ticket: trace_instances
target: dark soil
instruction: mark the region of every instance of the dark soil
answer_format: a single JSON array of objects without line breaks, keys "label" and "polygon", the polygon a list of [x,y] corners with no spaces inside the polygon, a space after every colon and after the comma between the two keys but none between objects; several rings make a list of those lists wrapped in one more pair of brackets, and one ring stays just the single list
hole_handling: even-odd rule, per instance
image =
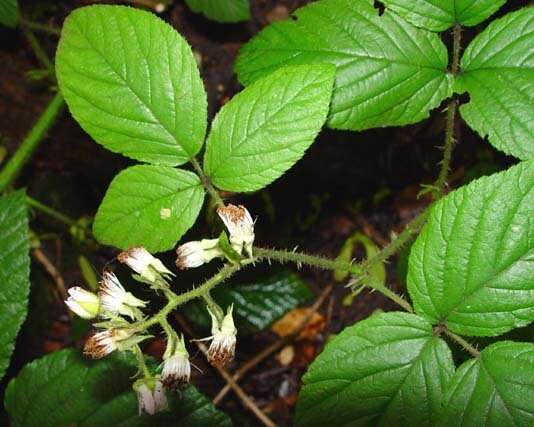
[{"label": "dark soil", "polygon": [[[421,183],[432,183],[437,176],[444,131],[444,114],[438,108],[428,120],[412,126],[355,132],[324,131],[306,155],[286,176],[259,193],[246,197],[247,206],[257,217],[257,243],[262,246],[295,247],[313,253],[335,256],[346,238],[357,230],[366,234],[380,246],[388,241],[392,232],[397,232],[428,203],[426,198],[417,199]],[[17,182],[17,187],[25,187],[31,196],[75,218],[94,215],[110,181],[116,173],[133,162],[99,147],[66,112],[35,153]],[[202,58],[201,70],[209,97],[210,115],[241,89],[233,73],[233,64],[239,47],[274,18],[285,16],[308,0],[252,0],[253,19],[247,23],[232,25],[217,24],[190,12],[181,1],[161,15],[186,38]],[[340,284],[320,310],[326,318],[326,328],[309,341],[296,343],[297,358],[288,366],[283,368],[274,357],[258,367],[241,382],[245,390],[280,425],[289,425],[301,375],[329,336],[378,309],[395,310],[395,306],[377,293],[359,295],[350,307],[342,307],[341,300],[347,292]],[[0,29],[0,135],[9,155],[13,153],[52,95],[46,83],[30,83],[25,74],[39,65],[21,30]],[[81,340],[74,340],[70,321],[63,303],[51,292],[55,286],[41,266],[34,264],[32,270],[32,299],[29,318],[20,337],[9,377],[30,360],[65,346],[79,345]],[[39,236],[48,235],[51,239],[41,239],[42,249],[60,270],[68,286],[82,282],[77,260],[79,253],[87,256],[98,272],[116,253],[110,248],[99,248],[95,251],[76,244],[62,225],[36,212],[31,227]],[[457,130],[460,142],[454,152],[451,186],[461,185],[470,177],[508,165],[512,160],[499,154],[461,123]],[[81,1],[21,1],[25,15],[35,21],[60,27],[65,16],[75,8],[92,2]],[[240,340],[236,367],[276,339],[272,332],[263,332]],[[197,356],[195,360],[205,375],[195,375],[194,382],[207,395],[214,396],[225,383]],[[220,407],[231,414],[237,425],[259,425],[257,420],[244,409],[231,392]],[[303,268],[300,273],[318,295],[322,288],[333,282],[332,274]],[[396,274],[396,262],[388,265],[388,281],[402,293],[403,284]],[[39,38],[52,58],[57,38],[39,34]],[[527,3],[519,0],[509,2],[498,16]],[[201,221],[191,236],[205,234],[210,227]],[[469,30],[464,35],[465,43],[482,27]],[[231,200],[242,201],[246,198],[240,196]]]}]

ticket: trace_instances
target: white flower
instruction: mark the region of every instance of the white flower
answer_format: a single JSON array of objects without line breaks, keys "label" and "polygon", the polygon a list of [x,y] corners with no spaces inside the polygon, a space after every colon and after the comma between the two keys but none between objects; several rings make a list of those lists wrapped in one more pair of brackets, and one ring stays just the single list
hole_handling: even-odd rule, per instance
[{"label": "white flower", "polygon": [[125,263],[144,279],[151,282],[155,282],[160,276],[173,276],[174,274],[164,266],[160,260],[154,257],[143,247],[135,247],[119,254],[117,258],[121,263]]},{"label": "white flower", "polygon": [[164,363],[161,378],[163,385],[170,389],[176,389],[180,388],[189,382],[191,373],[191,366],[189,360],[189,355],[186,349],[183,335],[179,337],[175,335],[169,337],[166,350],[164,356],[163,355]]},{"label": "white flower", "polygon": [[98,332],[91,336],[86,342],[84,348],[84,354],[96,359],[102,358],[108,355],[114,351],[121,348],[120,341],[127,340],[132,336],[132,332],[124,329],[111,329],[99,332]]},{"label": "white flower", "polygon": [[144,412],[148,414],[152,415],[166,408],[167,401],[163,384],[158,379],[152,378],[139,379],[134,383],[133,387],[137,394],[139,410],[139,416]]},{"label": "white flower", "polygon": [[102,281],[100,283],[99,297],[101,302],[104,313],[119,314],[126,315],[133,319],[136,319],[134,307],[135,308],[145,307],[147,303],[137,298],[132,294],[125,290],[114,273],[108,272],[104,272]]},{"label": "white flower", "polygon": [[208,350],[207,356],[209,363],[216,366],[223,367],[233,360],[235,353],[237,328],[236,330],[232,316],[233,308],[233,303],[228,309],[226,314],[221,324],[217,320],[216,316],[208,309],[208,311],[212,319],[212,341]]},{"label": "white flower", "polygon": [[223,256],[223,253],[218,246],[218,239],[204,239],[200,241],[194,241],[188,242],[180,246],[176,249],[177,257],[176,264],[178,268],[182,269],[193,268],[209,262],[216,257]]},{"label": "white flower", "polygon": [[228,205],[217,209],[218,214],[224,223],[230,235],[229,239],[232,246],[239,254],[243,254],[243,248],[247,254],[252,258],[252,245],[255,237],[254,232],[254,222],[248,210],[243,206],[237,206],[230,204]]},{"label": "white flower", "polygon": [[100,300],[94,293],[87,291],[80,287],[75,287],[68,289],[69,298],[65,302],[69,309],[82,318],[87,319],[95,318],[99,314],[100,308]]}]

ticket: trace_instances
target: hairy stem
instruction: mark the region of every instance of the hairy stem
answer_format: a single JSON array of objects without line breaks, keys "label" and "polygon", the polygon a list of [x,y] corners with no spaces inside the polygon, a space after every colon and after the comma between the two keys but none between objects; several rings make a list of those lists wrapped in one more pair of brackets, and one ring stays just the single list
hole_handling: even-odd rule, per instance
[{"label": "hairy stem", "polygon": [[16,178],[19,173],[29,159],[32,154],[42,141],[48,131],[54,123],[63,109],[64,103],[62,95],[58,92],[49,103],[42,115],[5,166],[0,172],[0,192],[4,191]]},{"label": "hairy stem", "polygon": [[165,319],[172,310],[185,303],[196,298],[201,297],[212,289],[217,285],[230,277],[238,271],[244,266],[254,262],[251,260],[246,260],[239,264],[230,264],[226,265],[216,274],[199,286],[191,290],[173,297],[161,310],[148,320],[136,323],[132,325],[132,329],[137,332],[142,331],[156,324],[161,323],[161,319]]},{"label": "hairy stem", "polygon": [[362,264],[363,271],[367,271],[375,265],[385,261],[397,252],[417,235],[425,223],[428,216],[428,209],[426,209],[410,222],[400,234],[374,256],[365,260]]},{"label": "hairy stem", "polygon": [[144,378],[150,378],[151,374],[146,364],[143,353],[138,344],[137,344],[133,346],[132,350],[136,357],[138,363],[138,367],[139,373],[142,373]]},{"label": "hairy stem", "polygon": [[480,352],[467,341],[465,339],[458,335],[452,332],[446,328],[445,329],[444,327],[443,332],[454,341],[459,344],[459,345],[473,356],[475,357],[479,357],[480,356]]},{"label": "hairy stem", "polygon": [[[457,97],[453,97],[447,107],[446,127],[445,134],[444,152],[440,170],[435,186],[438,194],[440,197],[444,195],[447,185],[447,181],[450,169],[453,148],[456,142],[455,135],[455,124],[457,111],[459,102]],[[451,72],[453,76],[457,76],[459,71],[459,65],[461,46],[461,28],[459,24],[455,24],[453,28],[453,46]]]},{"label": "hairy stem", "polygon": [[204,172],[201,166],[198,161],[195,157],[190,157],[190,161],[200,178],[202,183],[206,190],[215,202],[218,207],[223,207],[224,203],[217,190],[213,186],[208,176]]},{"label": "hairy stem", "polygon": [[340,270],[355,274],[359,274],[361,271],[361,267],[347,262],[301,253],[294,251],[268,249],[258,247],[254,247],[253,252],[257,260],[274,260],[281,263],[290,262],[295,263],[299,265],[303,264],[328,270]]},{"label": "hairy stem", "polygon": [[219,324],[222,324],[222,322],[224,318],[224,312],[222,309],[212,297],[210,292],[206,291],[202,296],[202,297],[206,303],[207,307],[209,308],[211,312],[216,318]]}]

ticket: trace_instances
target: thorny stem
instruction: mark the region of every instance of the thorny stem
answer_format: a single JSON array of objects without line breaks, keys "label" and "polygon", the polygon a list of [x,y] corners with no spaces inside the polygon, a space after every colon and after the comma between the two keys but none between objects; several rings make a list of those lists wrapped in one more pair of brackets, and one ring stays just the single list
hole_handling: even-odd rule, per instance
[{"label": "thorny stem", "polygon": [[45,136],[47,131],[52,127],[59,115],[63,109],[64,103],[63,96],[58,92],[49,103],[42,115],[5,166],[0,172],[0,192],[3,192],[15,179],[21,170],[27,162],[34,151],[39,145]]},{"label": "thorny stem", "polygon": [[365,260],[362,264],[362,269],[365,271],[369,271],[372,266],[385,261],[397,252],[417,235],[425,223],[428,216],[428,209],[426,209],[410,222],[400,234],[374,256]]},{"label": "thorny stem", "polygon": [[457,335],[446,328],[445,329],[444,327],[443,332],[453,340],[459,344],[459,345],[473,356],[475,357],[479,357],[480,356],[480,352],[467,341],[463,338],[461,336]]},{"label": "thorny stem", "polygon": [[161,323],[162,319],[165,319],[172,310],[181,305],[195,298],[201,297],[212,289],[217,285],[230,277],[238,271],[244,266],[253,262],[253,260],[245,260],[240,264],[230,264],[226,265],[216,274],[197,287],[180,295],[176,295],[170,299],[166,305],[157,313],[149,319],[132,325],[134,332],[142,331],[158,323]]},{"label": "thorny stem", "polygon": [[269,249],[257,247],[253,247],[253,252],[257,260],[275,260],[282,263],[289,262],[296,263],[298,266],[303,264],[328,270],[340,270],[348,272],[352,274],[359,274],[361,271],[361,267],[347,262],[301,253],[294,251]]},{"label": "thorny stem", "polygon": [[257,260],[275,260],[281,262],[293,262],[297,264],[304,264],[330,270],[338,270],[347,271],[357,278],[361,278],[365,277],[366,281],[365,285],[380,292],[385,296],[392,300],[409,312],[413,312],[411,305],[403,298],[385,286],[372,281],[371,277],[366,274],[369,264],[363,269],[363,264],[356,265],[349,262],[339,261],[311,255],[289,251],[268,249],[255,247],[254,252]]},{"label": "thorny stem", "polygon": [[[448,174],[449,174],[453,148],[455,144],[455,120],[459,102],[457,97],[453,97],[447,107],[446,127],[445,136],[444,153],[438,178],[436,184],[437,193],[440,197],[443,196],[447,185]],[[455,24],[453,28],[453,46],[451,72],[453,76],[457,76],[459,72],[459,64],[461,45],[461,27],[459,24]]]},{"label": "thorny stem", "polygon": [[190,157],[190,161],[194,168],[196,172],[199,176],[203,185],[207,191],[213,199],[218,207],[223,207],[224,203],[222,199],[217,191],[213,186],[208,176],[204,172],[201,166],[198,161],[195,157]]}]

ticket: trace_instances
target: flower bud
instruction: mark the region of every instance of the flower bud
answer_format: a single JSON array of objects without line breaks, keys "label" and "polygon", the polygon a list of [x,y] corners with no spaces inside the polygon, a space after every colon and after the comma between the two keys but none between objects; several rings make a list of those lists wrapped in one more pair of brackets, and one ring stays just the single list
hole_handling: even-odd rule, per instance
[{"label": "flower bud", "polygon": [[94,293],[87,291],[80,287],[74,287],[69,289],[68,290],[69,298],[65,302],[69,309],[82,318],[87,319],[93,319],[100,313],[100,300]]},{"label": "flower bud", "polygon": [[183,335],[179,337],[175,335],[168,339],[167,347],[163,357],[164,363],[161,378],[162,382],[166,388],[174,390],[181,388],[189,382],[191,373],[191,368],[189,360],[189,355],[186,349]]},{"label": "flower bud", "polygon": [[143,378],[136,381],[133,385],[133,389],[137,394],[139,410],[139,415],[145,412],[148,414],[152,415],[166,408],[167,404],[167,401],[163,384],[156,378]]},{"label": "flower bud", "polygon": [[215,315],[208,309],[208,311],[212,319],[212,341],[208,350],[207,357],[210,363],[215,366],[223,367],[233,360],[235,353],[237,329],[235,327],[232,314],[233,310],[233,303],[228,309],[220,325]]},{"label": "flower bud", "polygon": [[84,354],[85,354],[95,359],[99,359],[104,357],[116,350],[121,348],[121,341],[127,340],[132,336],[132,332],[125,329],[109,329],[94,334],[87,340],[84,346]]},{"label": "flower bud", "polygon": [[209,262],[215,257],[224,256],[218,245],[218,239],[204,239],[200,241],[194,241],[188,242],[180,246],[176,249],[177,257],[176,264],[178,268],[182,269],[193,268]]},{"label": "flower bud", "polygon": [[228,205],[217,209],[218,214],[228,230],[229,234],[230,234],[229,239],[232,246],[239,254],[243,254],[243,250],[247,253],[249,257],[252,257],[252,245],[255,237],[254,232],[254,222],[248,210],[243,206],[237,206],[230,204]]},{"label": "flower bud", "polygon": [[155,282],[161,276],[166,277],[175,275],[171,271],[166,268],[160,260],[154,257],[143,247],[135,247],[119,254],[117,258],[120,262],[126,264],[144,279],[150,282]]},{"label": "flower bud", "polygon": [[146,306],[147,302],[141,300],[137,298],[131,293],[126,291],[117,278],[114,273],[108,272],[104,272],[102,281],[100,283],[100,289],[98,295],[100,299],[104,313],[117,314],[128,316],[132,319],[136,318],[135,313],[137,308],[141,308]]}]

